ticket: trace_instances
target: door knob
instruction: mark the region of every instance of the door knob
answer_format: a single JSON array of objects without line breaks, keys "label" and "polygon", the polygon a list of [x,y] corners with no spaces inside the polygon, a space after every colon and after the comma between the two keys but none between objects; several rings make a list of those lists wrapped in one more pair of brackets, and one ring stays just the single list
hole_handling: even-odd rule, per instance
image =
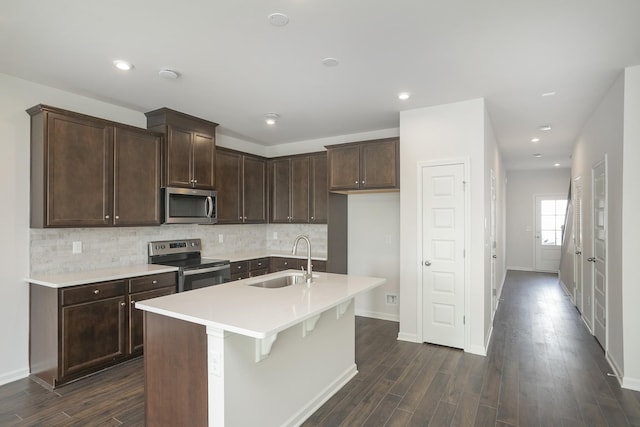
[{"label": "door knob", "polygon": [[493,254],[495,255],[492,255],[493,260],[494,259],[497,259],[497,255]]},{"label": "door knob", "polygon": [[430,266],[431,264],[431,262],[427,260],[425,260],[424,263],[425,266]]},{"label": "door knob", "polygon": [[575,253],[576,255],[580,255],[583,253],[580,251],[576,251]]},{"label": "door knob", "polygon": [[588,263],[589,262],[593,262],[594,263],[596,262],[596,258],[594,257],[591,257],[587,258]]}]

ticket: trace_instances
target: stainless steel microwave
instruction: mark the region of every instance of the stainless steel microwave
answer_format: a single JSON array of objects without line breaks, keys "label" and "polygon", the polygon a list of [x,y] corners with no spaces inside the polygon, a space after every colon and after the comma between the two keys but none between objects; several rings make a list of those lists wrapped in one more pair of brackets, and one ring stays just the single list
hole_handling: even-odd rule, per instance
[{"label": "stainless steel microwave", "polygon": [[163,195],[163,222],[167,224],[215,224],[217,221],[217,192],[208,190],[178,188],[174,187],[166,187],[162,189]]}]

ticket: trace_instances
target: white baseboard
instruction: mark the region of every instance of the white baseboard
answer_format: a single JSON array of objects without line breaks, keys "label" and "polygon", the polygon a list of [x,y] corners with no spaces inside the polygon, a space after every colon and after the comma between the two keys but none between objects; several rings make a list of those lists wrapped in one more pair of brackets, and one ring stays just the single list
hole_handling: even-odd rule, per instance
[{"label": "white baseboard", "polygon": [[487,354],[486,349],[487,348],[481,345],[472,345],[464,349],[465,352],[473,354],[482,356],[486,356]]},{"label": "white baseboard", "polygon": [[354,315],[364,317],[373,318],[381,320],[385,320],[390,321],[399,322],[399,315],[395,314],[380,312],[376,312],[364,310],[356,310]]},{"label": "white baseboard", "polygon": [[591,325],[588,321],[584,315],[581,315],[581,319],[587,328],[590,334],[593,335],[594,335],[593,330]]},{"label": "white baseboard", "polygon": [[411,334],[407,333],[399,332],[397,340],[415,343],[421,343],[416,334]]},{"label": "white baseboard", "polygon": [[507,270],[511,270],[524,271],[531,272],[535,271],[533,268],[529,267],[511,266],[507,266]]},{"label": "white baseboard", "polygon": [[489,347],[493,331],[493,322],[491,322],[491,325],[488,333],[486,338],[484,347],[485,349],[485,354],[483,355],[486,355],[486,350]]},{"label": "white baseboard", "polygon": [[622,370],[620,369],[618,364],[608,351],[606,351],[605,354],[605,358],[609,364],[614,374],[618,380],[621,386],[622,386]]},{"label": "white baseboard", "polygon": [[0,375],[0,386],[21,379],[28,377],[30,372],[28,368],[19,369],[11,372],[5,373]]},{"label": "white baseboard", "polygon": [[630,378],[626,376],[624,376],[622,380],[622,382],[621,387],[627,389],[636,391],[640,391],[640,379],[636,378]]},{"label": "white baseboard", "polygon": [[284,426],[298,426],[311,416],[318,409],[354,377],[355,377],[358,372],[356,365],[354,364],[327,387],[323,390],[313,399],[309,402],[301,409],[282,425]]}]

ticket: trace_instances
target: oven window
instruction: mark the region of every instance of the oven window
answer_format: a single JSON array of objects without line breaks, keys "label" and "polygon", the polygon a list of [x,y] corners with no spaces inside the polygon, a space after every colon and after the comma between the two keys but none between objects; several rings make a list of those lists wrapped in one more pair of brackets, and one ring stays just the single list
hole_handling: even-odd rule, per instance
[{"label": "oven window", "polygon": [[186,291],[220,284],[225,283],[230,281],[230,268],[226,268],[220,271],[210,272],[201,274],[187,275],[184,276],[184,285],[183,290]]}]

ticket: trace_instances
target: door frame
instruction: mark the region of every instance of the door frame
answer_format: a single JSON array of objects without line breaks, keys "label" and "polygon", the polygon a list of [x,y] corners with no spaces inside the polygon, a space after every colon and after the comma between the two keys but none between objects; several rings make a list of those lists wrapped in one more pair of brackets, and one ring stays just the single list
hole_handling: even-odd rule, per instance
[{"label": "door frame", "polygon": [[[584,183],[582,175],[572,178],[572,192],[573,214],[573,241],[574,249],[573,264],[574,272],[573,295],[573,301],[574,305],[582,316],[583,309],[584,287],[584,271],[583,266],[584,238]],[[578,199],[578,187],[580,190],[580,213],[578,211],[576,202]],[[579,232],[580,247],[575,246],[576,236]],[[580,287],[577,282],[578,272],[580,273]],[[578,212],[579,216],[579,229],[578,226]],[[581,289],[578,296],[578,289]]]},{"label": "door frame", "polygon": [[[468,320],[470,317],[470,272],[471,268],[469,255],[470,251],[471,219],[470,211],[471,201],[470,168],[470,159],[467,157],[418,162],[417,167],[417,200],[421,201],[423,189],[422,180],[422,168],[427,167],[431,167],[455,165],[462,165],[465,194],[464,201],[465,205],[464,212],[464,243],[465,249],[464,266],[465,270],[464,277],[464,314],[465,318],[464,327],[464,347],[463,349],[466,353],[470,347],[470,330]],[[422,204],[420,201],[417,205],[417,246],[416,273],[417,271],[417,299],[416,303],[417,309],[417,336],[420,343],[424,342],[423,339],[423,316],[424,314],[422,285],[423,281],[423,272],[422,261],[424,258],[423,253],[422,236],[423,232],[422,221]]]},{"label": "door frame", "polygon": [[[605,313],[605,323],[604,327],[605,339],[605,343],[601,343],[606,355],[609,347],[609,293],[608,295],[609,287],[609,225],[608,221],[609,215],[609,191],[608,160],[606,152],[601,159],[593,163],[591,167],[591,193],[590,214],[591,220],[590,237],[590,241],[592,256],[595,256],[595,225],[594,204],[595,200],[594,171],[599,165],[604,165],[605,193],[604,219],[605,233],[605,260],[604,264],[605,272],[604,291],[605,303],[604,307]],[[596,325],[595,312],[596,308],[595,295],[595,263],[590,263],[591,273],[591,332],[594,337],[596,336]]]},{"label": "door frame", "polygon": [[[542,193],[538,194],[533,194],[533,217],[534,221],[533,228],[533,272],[551,272],[547,270],[537,270],[537,263],[538,257],[537,252],[538,240],[541,240],[541,237],[536,239],[536,234],[539,233],[538,226],[539,219],[538,216],[538,198],[552,199],[559,200],[568,200],[566,194],[558,193]],[[562,245],[560,245],[560,250],[562,250]],[[555,272],[559,272],[559,265],[557,271]]]}]

